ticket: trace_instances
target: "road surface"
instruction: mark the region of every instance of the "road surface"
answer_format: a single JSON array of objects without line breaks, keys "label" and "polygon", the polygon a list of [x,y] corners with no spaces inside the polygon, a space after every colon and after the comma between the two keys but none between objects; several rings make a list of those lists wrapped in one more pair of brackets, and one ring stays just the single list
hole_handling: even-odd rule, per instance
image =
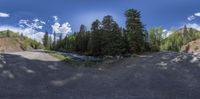
[{"label": "road surface", "polygon": [[196,54],[189,54],[169,52],[163,52],[155,53],[147,55],[142,55],[137,57],[124,59],[111,63],[105,63],[99,64],[95,67],[91,68],[86,68],[79,66],[70,66],[69,64],[65,64],[54,58],[44,53],[40,52],[18,52],[14,53],[7,53],[1,54],[0,59],[0,99],[199,99],[200,95],[200,60],[199,62],[200,55]]}]

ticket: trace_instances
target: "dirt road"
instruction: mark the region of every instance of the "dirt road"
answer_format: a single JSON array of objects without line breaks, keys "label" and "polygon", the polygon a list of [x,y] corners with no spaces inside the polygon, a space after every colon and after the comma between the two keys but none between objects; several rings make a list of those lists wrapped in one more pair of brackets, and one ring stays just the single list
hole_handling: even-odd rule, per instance
[{"label": "dirt road", "polygon": [[124,59],[110,64],[99,64],[99,66],[93,68],[75,67],[59,62],[58,60],[46,54],[39,52],[21,52],[17,53],[12,53],[2,54],[0,60],[0,99],[199,99],[200,95],[200,54],[189,54],[169,52],[164,52],[156,53],[148,55],[144,55],[137,57]]}]

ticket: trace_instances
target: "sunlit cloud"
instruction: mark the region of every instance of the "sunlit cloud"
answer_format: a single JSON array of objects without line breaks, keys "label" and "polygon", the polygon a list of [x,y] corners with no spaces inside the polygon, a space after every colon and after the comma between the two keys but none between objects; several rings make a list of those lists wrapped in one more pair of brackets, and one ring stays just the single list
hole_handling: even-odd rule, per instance
[{"label": "sunlit cloud", "polygon": [[198,12],[193,15],[200,17],[200,12]]},{"label": "sunlit cloud", "polygon": [[55,24],[51,25],[53,33],[60,34],[62,34],[64,36],[72,32],[72,30],[71,25],[67,22],[62,23],[64,24],[59,23],[58,20],[59,18],[56,16],[52,17],[54,18],[54,23]]},{"label": "sunlit cloud", "polygon": [[190,21],[197,19],[196,18],[193,14],[191,17],[190,15],[187,19]]},{"label": "sunlit cloud", "polygon": [[10,17],[10,14],[6,13],[0,12],[0,17]]}]

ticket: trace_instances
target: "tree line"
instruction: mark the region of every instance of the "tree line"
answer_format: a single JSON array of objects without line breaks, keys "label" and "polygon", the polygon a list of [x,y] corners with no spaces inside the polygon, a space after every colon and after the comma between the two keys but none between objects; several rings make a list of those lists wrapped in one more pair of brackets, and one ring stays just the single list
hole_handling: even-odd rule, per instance
[{"label": "tree line", "polygon": [[165,50],[180,51],[182,46],[187,43],[195,39],[200,38],[200,33],[190,28],[189,30],[186,26],[185,26],[181,32],[177,30],[173,30],[172,33],[173,32],[169,37],[163,36],[166,35],[163,31],[164,29],[161,27],[151,28],[149,31],[145,29],[144,25],[141,21],[141,16],[140,12],[134,9],[128,9],[125,13],[126,20],[126,24],[125,28],[119,26],[117,22],[114,20],[112,16],[108,15],[104,17],[102,21],[98,20],[98,19],[91,23],[91,29],[87,30],[86,26],[82,25],[81,24],[79,32],[76,32],[63,38],[62,39],[62,35],[57,41],[54,34],[54,38],[50,37],[47,31],[44,36],[43,43],[46,49],[51,50],[70,52],[74,52],[87,55],[100,56],[108,55],[112,56],[123,55],[129,55],[135,53],[141,53],[147,51],[160,51]]},{"label": "tree line", "polygon": [[197,30],[192,28],[188,28],[186,25],[182,28],[177,30],[176,29],[172,29],[171,31],[171,35],[170,35],[166,37],[165,35],[167,35],[163,32],[163,28],[162,27],[152,28],[149,30],[149,43],[151,51],[167,51],[165,50],[172,51],[177,51],[177,52],[181,51],[183,46],[192,41],[200,38],[200,32]]},{"label": "tree line", "polygon": [[148,48],[147,33],[144,27],[144,25],[141,21],[141,17],[140,12],[134,9],[129,9],[125,12],[126,22],[126,28],[124,28],[120,27],[116,21],[114,20],[112,16],[108,15],[104,17],[102,21],[98,20],[98,19],[91,23],[91,30],[87,30],[86,26],[82,25],[81,24],[79,32],[76,32],[71,35],[68,35],[62,39],[62,37],[60,37],[60,39],[56,41],[51,39],[50,37],[48,33],[49,32],[46,32],[44,38],[43,43],[46,48],[47,49],[63,51],[75,52],[88,55],[100,56],[105,55],[111,55],[113,56],[118,55],[122,55],[136,53],[140,53],[146,51]]}]

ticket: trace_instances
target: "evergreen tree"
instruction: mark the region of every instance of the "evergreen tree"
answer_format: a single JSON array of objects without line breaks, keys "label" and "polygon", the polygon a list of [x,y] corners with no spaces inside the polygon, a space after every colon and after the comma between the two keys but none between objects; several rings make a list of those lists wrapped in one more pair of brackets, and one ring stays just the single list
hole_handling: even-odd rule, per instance
[{"label": "evergreen tree", "polygon": [[10,35],[10,31],[8,29],[6,32],[7,37],[8,37],[12,36]]},{"label": "evergreen tree", "polygon": [[128,34],[124,28],[121,28],[122,38],[122,45],[121,45],[123,49],[122,54],[126,54],[130,53],[130,47],[128,38]]},{"label": "evergreen tree", "polygon": [[53,42],[52,46],[53,45],[52,47],[55,51],[56,47],[56,41],[57,43],[56,38],[56,33],[54,31],[53,36]]},{"label": "evergreen tree", "polygon": [[105,16],[102,22],[102,29],[103,33],[102,42],[102,46],[104,46],[102,50],[102,53],[105,55],[114,55],[121,54],[120,48],[121,46],[121,39],[122,41],[121,33],[120,29],[117,23],[113,20],[112,16],[108,16],[110,15],[106,16]]},{"label": "evergreen tree", "polygon": [[110,47],[112,51],[110,51],[111,53],[111,55],[121,55],[122,54],[124,50],[123,45],[123,40],[122,33],[117,23],[115,21],[113,24],[112,35],[110,39],[111,43],[111,47]]},{"label": "evergreen tree", "polygon": [[46,49],[50,49],[49,39],[48,34],[48,32],[46,30],[43,40],[43,44]]},{"label": "evergreen tree", "polygon": [[129,37],[130,47],[131,52],[135,52],[135,53],[144,51],[145,42],[144,39],[145,41],[144,27],[140,19],[140,12],[138,12],[138,11],[134,9],[130,9],[125,12],[126,20],[126,28],[129,36],[127,37]]},{"label": "evergreen tree", "polygon": [[88,41],[86,36],[87,34],[86,26],[82,25],[80,27],[80,31],[77,33],[76,38],[76,50],[80,52],[86,52],[87,51],[87,47]]},{"label": "evergreen tree", "polygon": [[98,56],[102,54],[102,50],[101,52],[102,48],[102,39],[101,26],[101,22],[99,20],[95,20],[92,24],[91,28],[91,32],[88,44],[88,48],[89,54]]},{"label": "evergreen tree", "polygon": [[189,41],[189,38],[185,38],[190,36],[189,35],[188,30],[186,25],[185,25],[183,31],[183,33],[182,37],[186,39],[183,40],[184,45],[185,44]]},{"label": "evergreen tree", "polygon": [[50,35],[49,37],[49,41],[50,49],[53,49],[52,37]]}]

